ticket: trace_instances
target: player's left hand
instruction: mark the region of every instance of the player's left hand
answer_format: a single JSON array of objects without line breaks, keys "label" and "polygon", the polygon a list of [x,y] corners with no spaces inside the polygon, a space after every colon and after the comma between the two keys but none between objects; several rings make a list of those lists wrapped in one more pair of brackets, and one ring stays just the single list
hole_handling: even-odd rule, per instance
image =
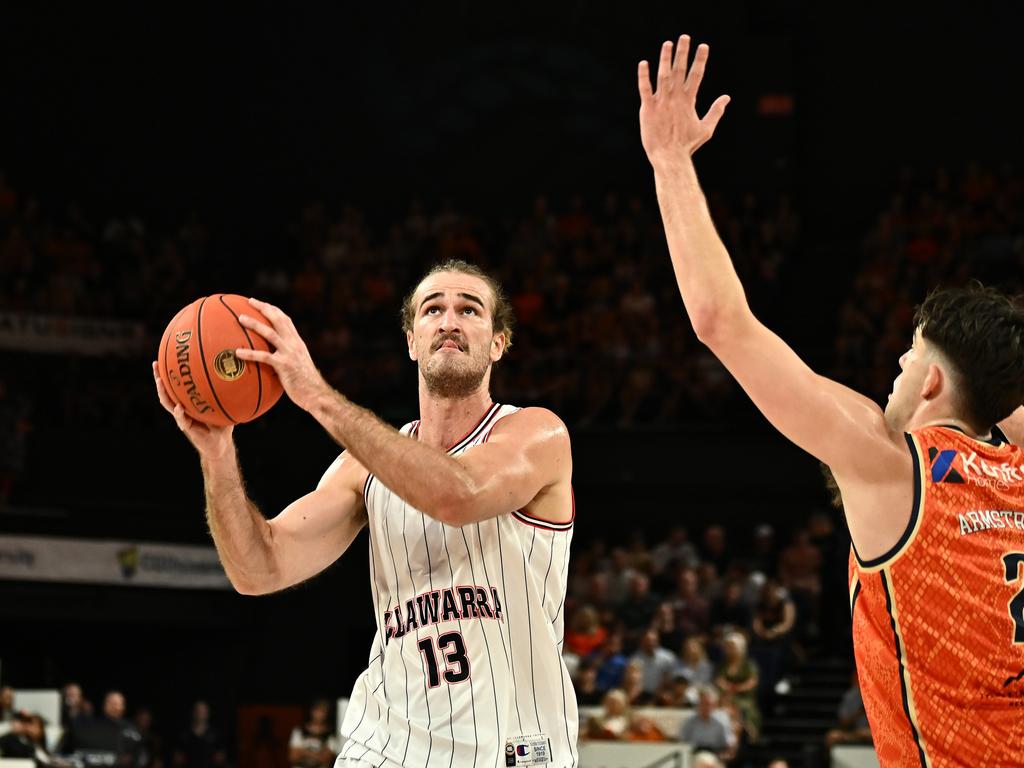
[{"label": "player's left hand", "polygon": [[248,302],[267,319],[270,325],[265,324],[248,315],[242,314],[238,318],[241,325],[263,337],[272,348],[272,352],[242,348],[235,350],[238,358],[272,366],[280,379],[284,389],[292,401],[305,410],[309,410],[318,397],[330,388],[316,367],[305,344],[289,316],[277,307],[251,297]]},{"label": "player's left hand", "polygon": [[690,36],[684,35],[679,38],[673,62],[673,43],[667,40],[662,47],[658,66],[656,90],[652,90],[648,61],[640,61],[638,69],[638,84],[641,101],[640,114],[641,141],[650,161],[654,164],[664,159],[688,158],[711,137],[729,102],[729,97],[723,94],[715,100],[703,118],[698,115],[696,108],[697,95],[704,73],[710,48],[705,43],[698,46],[692,65],[687,68],[690,44]]}]

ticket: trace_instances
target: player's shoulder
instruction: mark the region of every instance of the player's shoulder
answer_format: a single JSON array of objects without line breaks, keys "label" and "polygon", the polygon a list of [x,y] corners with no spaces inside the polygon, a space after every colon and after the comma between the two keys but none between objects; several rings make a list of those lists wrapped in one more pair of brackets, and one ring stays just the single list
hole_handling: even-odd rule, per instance
[{"label": "player's shoulder", "polygon": [[561,442],[569,443],[569,432],[564,422],[551,410],[543,407],[525,407],[520,408],[498,420],[492,429],[492,436],[505,434],[518,436],[532,440],[537,440]]},{"label": "player's shoulder", "polygon": [[366,482],[370,473],[348,450],[343,450],[334,460],[323,474],[317,486],[318,490],[329,484],[336,485],[350,486],[355,489],[361,489]]}]

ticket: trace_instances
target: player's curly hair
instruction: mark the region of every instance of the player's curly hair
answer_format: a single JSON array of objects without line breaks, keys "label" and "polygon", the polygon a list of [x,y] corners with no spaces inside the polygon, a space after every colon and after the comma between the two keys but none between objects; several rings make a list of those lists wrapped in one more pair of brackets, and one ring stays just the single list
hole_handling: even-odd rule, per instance
[{"label": "player's curly hair", "polygon": [[1009,296],[996,289],[974,282],[965,288],[945,288],[933,290],[915,312],[914,325],[921,330],[922,336],[939,349],[955,368],[962,416],[971,427],[984,433],[994,425],[1006,418],[1024,403],[1024,306],[1019,298]]},{"label": "player's curly hair", "polygon": [[413,329],[416,313],[414,302],[416,291],[423,281],[435,274],[449,272],[467,274],[482,280],[491,288],[493,302],[492,323],[494,332],[505,334],[505,351],[511,348],[514,328],[514,315],[512,306],[499,282],[491,275],[478,266],[460,259],[449,259],[435,264],[427,270],[404,298],[400,311],[403,331],[409,332]]}]

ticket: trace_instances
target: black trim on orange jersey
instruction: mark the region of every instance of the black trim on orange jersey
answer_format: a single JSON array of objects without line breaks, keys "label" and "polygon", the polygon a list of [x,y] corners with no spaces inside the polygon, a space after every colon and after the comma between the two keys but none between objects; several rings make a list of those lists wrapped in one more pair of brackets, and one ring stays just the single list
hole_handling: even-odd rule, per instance
[{"label": "black trim on orange jersey", "polygon": [[478,436],[482,430],[486,427],[501,408],[500,403],[494,403],[484,415],[475,427],[455,444],[446,451],[452,453],[461,449]]},{"label": "black trim on orange jersey", "polygon": [[902,650],[895,617],[892,610],[892,601],[888,581],[884,571],[880,574],[886,601],[886,609],[889,616],[894,638],[894,644],[899,671],[903,707],[918,751],[922,768],[929,768],[921,743],[919,734],[911,714],[905,675],[906,671],[904,666]]},{"label": "black trim on orange jersey", "polygon": [[854,615],[856,603],[861,591],[862,586],[859,580],[858,580],[854,587],[853,594],[851,600],[851,617]]},{"label": "black trim on orange jersey", "polygon": [[979,442],[985,443],[994,447],[999,447],[1004,444],[1009,444],[1009,441],[1001,430],[997,426],[993,426],[991,430],[991,435],[989,439],[980,438],[969,435],[961,427],[950,424],[943,424],[938,426],[956,431]]},{"label": "black trim on orange jersey", "polygon": [[906,528],[897,543],[884,554],[868,561],[861,560],[854,543],[853,550],[858,564],[861,568],[874,568],[883,564],[894,556],[905,546],[916,526],[921,512],[921,506],[923,491],[920,480],[921,476],[921,469],[918,452],[913,438],[910,433],[905,433],[905,438],[909,448],[913,464],[913,489],[912,512]]}]

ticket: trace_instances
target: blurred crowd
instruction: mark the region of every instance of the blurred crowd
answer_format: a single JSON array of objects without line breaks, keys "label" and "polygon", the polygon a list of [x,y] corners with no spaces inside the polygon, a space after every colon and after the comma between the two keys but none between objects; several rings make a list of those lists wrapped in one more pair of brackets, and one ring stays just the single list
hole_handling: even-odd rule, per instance
[{"label": "blurred crowd", "polygon": [[[212,724],[210,706],[204,701],[194,701],[185,729],[172,734],[155,726],[152,710],[145,706],[136,707],[129,719],[126,698],[119,690],[105,692],[98,712],[77,683],[68,683],[62,689],[58,728],[50,729],[41,714],[13,708],[14,690],[6,686],[0,689],[0,757],[33,759],[38,768],[84,768],[88,766],[117,766],[125,768],[229,768],[235,763],[229,759],[230,750],[221,731]],[[281,764],[280,756],[287,755],[287,764],[295,768],[328,768],[333,765],[339,746],[332,717],[333,706],[327,699],[318,699],[308,707],[304,721],[292,729],[286,744],[276,743],[272,732],[257,732],[247,753],[252,768],[273,768]]]},{"label": "blurred crowd", "polygon": [[[223,233],[193,214],[174,226],[156,227],[138,217],[88,212],[74,204],[59,211],[20,193],[0,175],[0,311],[124,320],[143,324],[154,347],[165,325],[181,306],[206,293],[221,291],[261,296],[290,312],[328,379],[357,401],[386,412],[398,404],[407,409],[415,373],[405,354],[397,315],[401,299],[426,267],[441,259],[457,257],[484,264],[497,273],[513,302],[518,320],[516,342],[495,380],[496,397],[507,402],[548,404],[572,425],[669,423],[716,415],[735,389],[720,365],[695,339],[682,312],[657,212],[640,200],[609,193],[602,198],[573,197],[556,203],[541,195],[518,213],[476,215],[443,201],[432,205],[414,199],[404,212],[373,223],[363,209],[310,204],[289,222],[282,216],[280,244],[239,254]],[[136,424],[149,387],[127,387],[149,347],[126,357],[20,356],[12,387],[17,397],[54,406],[34,411],[34,418],[82,424]],[[788,197],[764,199],[749,195],[737,199],[711,198],[717,221],[761,305],[772,308],[783,266],[798,246],[800,224]],[[36,383],[70,378],[79,386],[39,393]]]},{"label": "blurred crowd", "polygon": [[[565,656],[574,677],[579,705],[592,708],[581,730],[586,738],[626,740],[680,739],[710,751],[727,763],[760,740],[763,718],[789,690],[788,672],[793,662],[825,644],[834,652],[848,643],[849,623],[845,581],[834,565],[848,557],[849,542],[829,513],[817,513],[781,542],[770,524],[755,525],[748,540],[735,540],[722,525],[710,525],[693,541],[684,527],[675,527],[655,546],[649,547],[639,533],[627,544],[610,547],[599,539],[575,554],[566,604]],[[636,711],[652,706],[694,709],[678,733],[664,733],[652,719]]]},{"label": "blurred crowd", "polygon": [[928,174],[903,169],[889,198],[862,239],[857,269],[849,280],[850,292],[840,308],[834,344],[834,376],[877,400],[885,400],[896,372],[894,362],[911,345],[913,308],[931,288],[941,285],[963,285],[973,278],[1019,295],[1024,289],[1024,180],[1009,167],[996,171],[972,164],[957,175],[942,167]]}]

